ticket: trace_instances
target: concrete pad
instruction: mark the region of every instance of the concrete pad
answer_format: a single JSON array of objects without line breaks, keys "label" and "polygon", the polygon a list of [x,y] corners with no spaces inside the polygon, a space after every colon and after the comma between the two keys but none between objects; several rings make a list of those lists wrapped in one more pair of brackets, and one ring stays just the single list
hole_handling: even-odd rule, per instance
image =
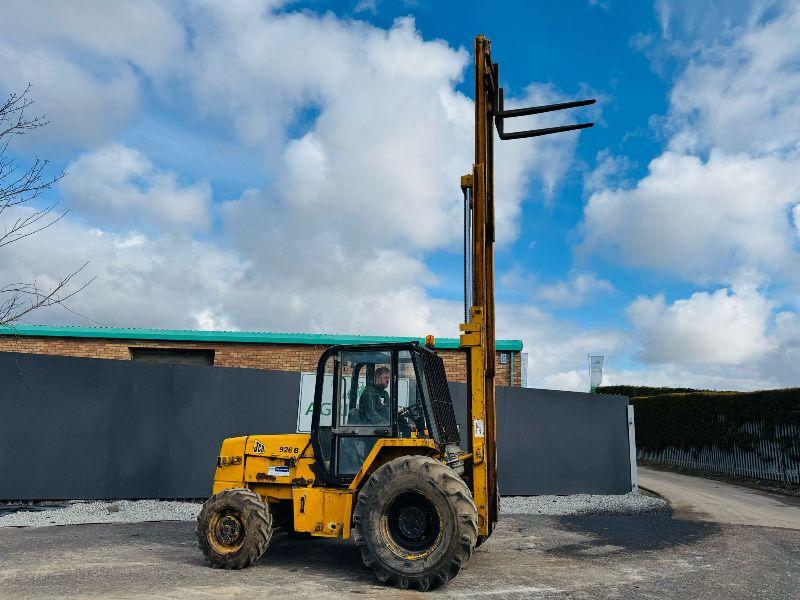
[{"label": "concrete pad", "polygon": [[644,467],[639,467],[638,472],[640,486],[655,492],[667,499],[673,510],[674,517],[684,519],[719,523],[800,529],[800,499],[743,487],[715,480]]}]

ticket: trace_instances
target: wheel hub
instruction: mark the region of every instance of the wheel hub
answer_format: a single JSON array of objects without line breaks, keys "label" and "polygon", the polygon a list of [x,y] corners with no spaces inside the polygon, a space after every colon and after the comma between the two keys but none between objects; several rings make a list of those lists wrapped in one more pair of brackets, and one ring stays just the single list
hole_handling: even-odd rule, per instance
[{"label": "wheel hub", "polygon": [[396,548],[395,552],[405,558],[426,555],[435,548],[441,535],[441,520],[436,508],[430,499],[417,491],[407,491],[399,494],[389,503],[384,517],[385,531],[391,542],[390,547]]},{"label": "wheel hub", "polygon": [[400,531],[407,537],[413,539],[419,538],[424,535],[426,528],[426,516],[422,509],[416,506],[410,506],[401,511],[398,521]]},{"label": "wheel hub", "polygon": [[217,540],[221,543],[228,546],[234,546],[239,540],[243,530],[241,522],[237,518],[232,515],[225,515],[218,521],[215,533]]}]

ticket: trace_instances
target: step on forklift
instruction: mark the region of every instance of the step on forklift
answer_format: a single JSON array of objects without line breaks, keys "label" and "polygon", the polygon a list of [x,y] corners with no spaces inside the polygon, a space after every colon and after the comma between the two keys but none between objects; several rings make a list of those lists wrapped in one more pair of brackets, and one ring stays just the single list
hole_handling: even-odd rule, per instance
[{"label": "step on forklift", "polygon": [[325,538],[352,538],[380,581],[402,588],[433,589],[456,577],[476,547],[489,538],[498,520],[495,384],[494,221],[493,148],[495,129],[500,140],[528,138],[591,127],[593,122],[523,131],[505,132],[504,120],[593,104],[594,99],[528,108],[505,109],[497,64],[491,61],[489,40],[479,35],[475,40],[475,161],[471,172],[460,179],[464,200],[464,245],[465,323],[461,324],[460,346],[467,355],[467,446],[463,448],[442,359],[434,350],[435,340],[429,335],[424,346],[416,342],[333,346],[323,352],[318,363],[310,434],[254,435],[224,439],[217,460],[212,496],[205,502],[198,517],[196,533],[199,547],[212,567],[238,570],[251,565],[265,553],[274,530]]}]

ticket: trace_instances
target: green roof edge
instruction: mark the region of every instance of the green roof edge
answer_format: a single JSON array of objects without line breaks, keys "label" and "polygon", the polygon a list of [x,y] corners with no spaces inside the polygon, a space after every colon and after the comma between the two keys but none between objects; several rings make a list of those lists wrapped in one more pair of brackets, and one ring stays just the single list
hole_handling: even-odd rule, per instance
[{"label": "green roof edge", "polygon": [[[324,334],[255,332],[243,331],[215,331],[125,328],[101,328],[66,326],[27,325],[0,326],[0,335],[113,339],[159,340],[182,341],[221,342],[283,344],[326,345],[333,345],[413,341],[424,343],[424,338],[395,336],[336,335]],[[496,340],[496,350],[501,351],[521,351],[523,347],[522,340]],[[455,349],[459,347],[459,340],[455,338],[436,338],[435,348],[446,349]]]}]

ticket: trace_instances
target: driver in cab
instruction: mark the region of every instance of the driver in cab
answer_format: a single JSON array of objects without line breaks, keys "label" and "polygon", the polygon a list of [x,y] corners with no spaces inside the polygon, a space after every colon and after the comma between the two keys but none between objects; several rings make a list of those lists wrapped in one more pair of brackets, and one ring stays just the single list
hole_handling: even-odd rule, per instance
[{"label": "driver in cab", "polygon": [[388,424],[390,420],[391,403],[387,389],[390,381],[390,370],[386,367],[380,367],[375,370],[374,377],[374,382],[367,383],[360,397],[359,405],[360,421],[366,424]]}]

